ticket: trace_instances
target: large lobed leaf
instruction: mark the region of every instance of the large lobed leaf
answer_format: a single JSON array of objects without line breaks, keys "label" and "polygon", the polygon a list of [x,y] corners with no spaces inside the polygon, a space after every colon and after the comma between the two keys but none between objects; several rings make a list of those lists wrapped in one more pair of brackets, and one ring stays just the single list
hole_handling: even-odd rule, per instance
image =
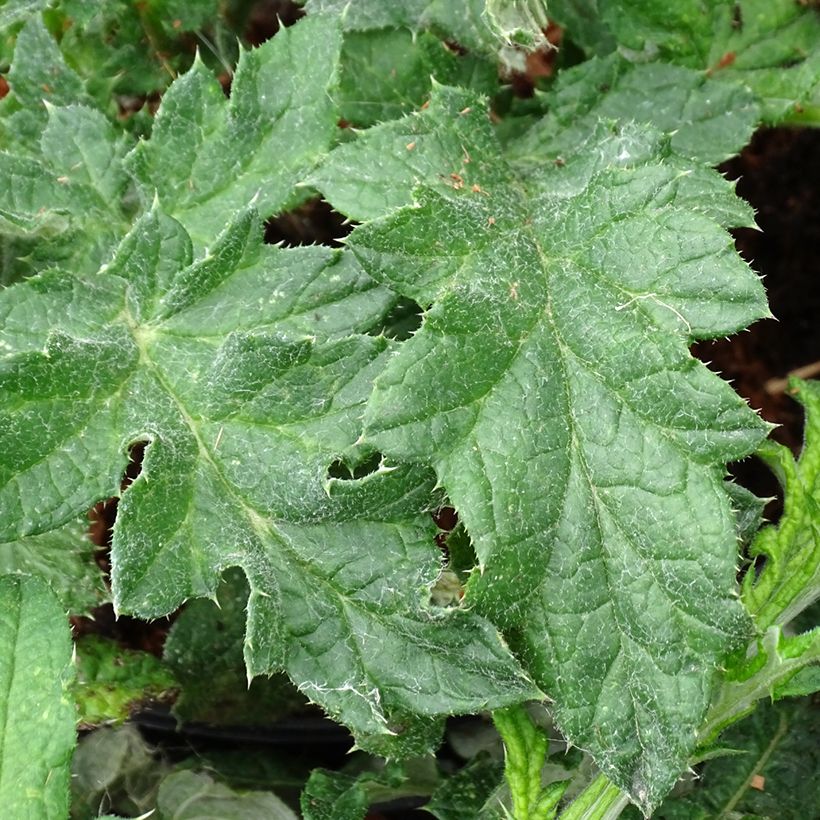
[{"label": "large lobed leaf", "polygon": [[[348,241],[366,271],[426,307],[422,328],[391,357],[366,407],[364,441],[399,459],[431,463],[472,537],[479,563],[464,599],[516,633],[518,645],[539,684],[554,698],[557,721],[570,740],[590,750],[601,767],[647,811],[668,790],[684,766],[708,701],[712,671],[745,626],[734,587],[735,538],[732,514],[720,480],[723,462],[746,455],[765,437],[766,427],[725,384],[687,353],[691,340],[733,332],[768,312],[761,283],[736,254],[720,222],[737,211],[730,185],[696,163],[684,172],[662,136],[647,127],[599,127],[562,162],[510,168],[499,151],[481,100],[461,92],[440,88],[426,112],[374,129],[335,151],[313,182],[348,216],[365,222]],[[715,193],[702,202],[695,192],[704,185]]]},{"label": "large lobed leaf", "polygon": [[192,596],[214,597],[222,570],[240,565],[250,582],[244,655],[250,676],[285,669],[302,691],[356,731],[362,743],[419,730],[398,721],[402,715],[425,715],[430,738],[435,716],[497,706],[538,695],[488,621],[465,613],[434,611],[425,603],[440,568],[432,521],[426,513],[433,481],[423,468],[381,466],[362,480],[328,479],[328,467],[337,459],[358,459],[354,444],[365,399],[392,349],[385,337],[355,335],[378,321],[391,298],[364,275],[350,256],[324,248],[280,249],[261,245],[261,225],[252,210],[239,215],[202,259],[193,261],[191,241],[181,225],[156,208],[139,220],[104,271],[88,277],[53,271],[4,290],[0,299],[6,345],[0,365],[0,541],[49,530],[104,497],[116,495],[131,443],[147,442],[142,474],[121,497],[112,548],[113,597],[118,610],[150,618],[166,614]]}]

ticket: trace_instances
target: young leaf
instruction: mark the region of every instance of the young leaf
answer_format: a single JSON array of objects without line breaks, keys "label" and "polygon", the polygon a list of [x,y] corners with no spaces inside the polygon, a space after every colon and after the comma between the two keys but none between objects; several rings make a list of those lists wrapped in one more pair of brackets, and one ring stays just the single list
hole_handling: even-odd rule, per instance
[{"label": "young leaf", "polygon": [[504,765],[482,751],[463,768],[445,779],[434,791],[429,802],[424,805],[424,810],[439,820],[493,820],[502,817],[502,803],[491,800],[503,777]]},{"label": "young leaf", "polygon": [[542,769],[547,756],[548,741],[544,732],[535,725],[523,706],[517,705],[493,712],[493,720],[504,742],[505,752],[505,777],[511,792],[514,817],[518,820],[552,820],[556,816],[557,806],[567,786],[569,781],[554,782],[542,788]]},{"label": "young leaf", "polygon": [[121,723],[129,717],[131,712],[141,701],[166,697],[177,685],[172,674],[155,656],[147,652],[124,649],[115,642],[93,635],[81,637],[75,644],[77,671],[73,692],[78,708],[78,721],[86,727],[103,723]]},{"label": "young leaf", "polygon": [[71,756],[76,742],[74,707],[67,690],[73,673],[70,632],[63,608],[42,580],[23,576],[1,576],[0,582],[0,738],[0,801],[8,817],[34,817],[46,820],[63,820],[68,814],[68,795]]},{"label": "young leaf", "polygon": [[128,216],[123,207],[123,197],[129,182],[122,163],[126,142],[99,111],[80,105],[56,107],[48,105],[47,118],[39,135],[39,151],[26,157],[16,152],[0,152],[0,232],[10,237],[41,240],[30,262],[38,269],[45,269],[59,263],[72,270],[95,270],[128,228]]},{"label": "young leaf", "polygon": [[[807,694],[817,690],[811,687],[818,679],[811,673],[820,660],[820,627],[799,635],[784,636],[779,628],[773,626],[756,642],[753,653],[748,657],[742,656],[732,658],[715,693],[704,723],[699,730],[699,737],[702,743],[708,744],[714,742],[721,731],[736,721],[752,712],[762,699],[778,700],[796,693]],[[799,682],[797,676],[803,676]]]},{"label": "young leaf", "polygon": [[297,202],[295,187],[326,151],[334,133],[337,115],[331,96],[337,80],[341,35],[337,21],[320,15],[279,31],[277,35],[257,49],[242,52],[233,81],[230,99],[226,100],[218,82],[200,60],[168,88],[155,121],[151,139],[138,144],[128,159],[129,167],[137,180],[148,203],[156,195],[166,212],[181,221],[200,250],[209,244],[225,223],[225,214],[235,213],[252,199],[264,218]]},{"label": "young leaf", "polygon": [[765,556],[765,564],[758,574],[751,566],[743,581],[743,598],[759,629],[764,631],[773,625],[785,625],[820,596],[820,382],[807,382],[795,379],[790,382],[791,394],[804,406],[806,414],[803,451],[797,462],[788,449],[771,441],[764,443],[757,453],[773,470],[783,486],[784,496],[784,513],[777,526],[766,527],[759,531],[749,549],[751,557]]},{"label": "young leaf", "polygon": [[[355,219],[389,215],[357,228],[347,241],[367,271],[428,308],[422,328],[390,360],[367,405],[364,441],[397,458],[431,463],[473,540],[480,567],[469,582],[467,601],[508,627],[520,623],[519,646],[540,684],[556,701],[557,721],[570,740],[590,750],[603,770],[647,810],[666,792],[684,767],[706,706],[712,671],[745,622],[734,592],[735,524],[719,477],[723,462],[751,452],[767,429],[733,392],[687,353],[691,339],[728,334],[767,313],[762,285],[735,253],[728,236],[688,194],[664,139],[646,127],[596,131],[560,166],[535,167],[524,178],[515,174],[500,153],[479,99],[443,88],[423,114],[371,130],[357,142],[337,149],[317,183],[331,202]],[[695,165],[688,176],[710,181],[714,172]],[[346,175],[352,166],[366,170],[357,188]],[[415,204],[389,212],[408,201],[415,182]]]},{"label": "young leaf", "polygon": [[170,613],[188,597],[213,597],[223,569],[241,565],[250,582],[244,655],[250,676],[285,669],[302,691],[356,731],[362,743],[401,735],[404,715],[434,716],[503,705],[538,695],[489,622],[465,612],[436,612],[425,603],[440,567],[432,520],[425,513],[433,483],[425,469],[381,466],[361,480],[328,479],[329,464],[353,456],[363,404],[392,349],[386,338],[354,335],[322,342],[300,332],[305,302],[337,336],[379,319],[373,304],[356,303],[360,271],[328,248],[263,248],[256,214],[245,211],[228,227],[205,257],[192,263],[191,243],[180,224],[155,209],[137,223],[104,273],[89,277],[68,276],[56,271],[0,292],[0,316],[5,315],[9,351],[0,363],[2,536],[7,540],[51,528],[102,498],[117,494],[130,443],[147,442],[142,472],[120,501],[112,549],[113,596],[117,609],[150,618]]}]

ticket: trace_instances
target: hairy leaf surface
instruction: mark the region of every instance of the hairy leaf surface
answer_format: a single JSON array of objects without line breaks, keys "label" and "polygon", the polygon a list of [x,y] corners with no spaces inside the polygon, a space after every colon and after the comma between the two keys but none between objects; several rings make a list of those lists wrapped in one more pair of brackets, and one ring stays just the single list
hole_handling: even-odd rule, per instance
[{"label": "hairy leaf surface", "polygon": [[820,14],[811,4],[786,0],[687,0],[673,4],[652,0],[557,0],[554,10],[559,20],[568,26],[568,35],[592,54],[606,54],[620,46],[621,51],[637,63],[660,59],[737,81],[750,87],[763,104],[763,116],[768,121],[777,121],[793,114],[795,107],[817,103],[820,90]]},{"label": "hairy leaf surface", "polygon": [[683,67],[661,63],[632,64],[616,54],[605,58],[593,58],[561,74],[555,89],[547,97],[548,115],[535,124],[520,141],[509,146],[514,159],[523,152],[535,161],[570,154],[601,119],[627,123],[631,121],[649,124],[669,135],[671,150],[687,159],[717,164],[738,153],[749,141],[760,119],[760,109],[751,91],[741,84]]},{"label": "hairy leaf surface", "polygon": [[[648,808],[672,785],[693,746],[694,732],[708,703],[710,672],[744,622],[734,591],[734,522],[720,478],[723,461],[747,454],[763,438],[766,427],[724,383],[688,354],[690,340],[733,332],[766,312],[763,289],[714,218],[714,203],[699,204],[687,182],[714,179],[710,170],[694,164],[686,174],[669,157],[668,141],[648,128],[599,129],[569,158],[516,174],[500,155],[480,100],[443,88],[424,113],[373,130],[335,152],[317,183],[331,201],[353,218],[374,220],[354,230],[348,242],[367,271],[427,308],[422,329],[402,345],[378,380],[365,415],[364,441],[395,457],[431,463],[472,538],[481,569],[471,578],[467,599],[502,624],[519,627],[519,645],[541,685],[555,698],[558,722],[571,740],[592,751],[602,769]],[[348,175],[353,166],[368,169],[357,186]]]},{"label": "hairy leaf surface", "polygon": [[[489,623],[461,611],[448,614],[426,607],[426,596],[440,569],[432,521],[426,514],[432,483],[425,469],[380,466],[371,476],[349,481],[328,478],[328,466],[338,458],[353,457],[363,404],[391,349],[385,337],[347,335],[375,323],[383,311],[378,292],[349,255],[317,247],[286,250],[261,246],[260,223],[251,210],[237,217],[203,259],[192,261],[191,241],[179,223],[155,209],[136,223],[105,272],[82,278],[53,271],[0,293],[9,350],[0,364],[0,518],[5,541],[52,528],[102,498],[117,494],[129,444],[147,442],[142,472],[120,501],[112,551],[113,596],[117,609],[149,618],[172,612],[188,597],[213,597],[223,569],[241,565],[250,582],[244,655],[250,675],[285,669],[303,692],[353,728],[361,738],[401,734],[396,713],[435,715],[493,707],[538,694]],[[325,342],[318,341],[317,316],[324,316]],[[304,334],[304,314],[311,316],[313,336]]]},{"label": "hairy leaf surface", "polygon": [[777,526],[762,529],[749,547],[751,556],[765,556],[766,562],[759,574],[750,569],[744,577],[743,588],[744,601],[761,632],[774,624],[785,625],[820,597],[820,382],[791,381],[792,394],[804,406],[806,414],[803,450],[797,462],[788,449],[771,441],[765,443],[758,453],[773,470],[782,484],[784,493],[784,512]]},{"label": "hairy leaf surface", "polygon": [[72,649],[69,627],[62,607],[44,581],[31,577],[1,576],[0,581],[0,799],[5,814],[10,817],[34,817],[46,820],[60,820],[68,816],[68,795],[71,756],[76,742],[74,707],[67,690],[72,676]]},{"label": "hairy leaf surface", "polygon": [[305,4],[308,13],[329,12],[341,16],[345,29],[351,31],[366,31],[384,28],[404,28],[416,31],[430,29],[445,38],[454,40],[462,47],[491,56],[499,55],[503,61],[523,69],[523,59],[511,49],[514,44],[532,50],[546,42],[541,29],[547,26],[546,4],[541,0],[465,0],[459,4],[444,0],[395,0],[387,4],[378,0],[307,0]]},{"label": "hairy leaf surface", "polygon": [[298,201],[294,187],[327,149],[335,129],[337,114],[330,93],[337,81],[341,36],[338,21],[319,15],[282,30],[258,49],[242,52],[227,100],[213,73],[198,60],[191,70],[174,82],[164,96],[150,139],[139,144],[129,158],[129,167],[140,184],[147,202],[157,195],[165,211],[183,223],[199,248],[207,247],[225,223],[225,215],[234,213],[255,197],[255,204],[264,218]]},{"label": "hairy leaf surface", "polygon": [[87,536],[88,520],[78,519],[69,522],[63,526],[40,535],[26,537],[0,544],[0,574],[25,574],[36,575],[45,580],[57,596],[63,606],[73,614],[87,615],[92,608],[102,603],[105,597],[101,571],[94,559],[95,548]]}]

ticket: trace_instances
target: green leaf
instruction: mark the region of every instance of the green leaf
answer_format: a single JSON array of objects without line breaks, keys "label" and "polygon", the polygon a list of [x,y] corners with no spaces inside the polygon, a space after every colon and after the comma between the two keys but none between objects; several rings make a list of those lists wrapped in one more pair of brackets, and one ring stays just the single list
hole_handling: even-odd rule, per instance
[{"label": "green leaf", "polygon": [[523,57],[512,46],[532,50],[547,43],[541,29],[547,25],[546,5],[540,0],[465,0],[459,3],[453,3],[446,0],[395,0],[389,3],[373,0],[307,0],[305,6],[309,13],[330,13],[340,16],[346,31],[366,31],[385,28],[405,28],[415,31],[429,29],[446,39],[454,40],[463,48],[497,58],[510,65],[523,68]]},{"label": "green leaf", "polygon": [[[488,809],[487,805],[503,778],[503,764],[493,759],[487,754],[482,752],[478,755],[466,766],[444,780],[436,789],[424,809],[439,820],[473,820],[494,817],[494,809]],[[498,803],[498,808],[500,813],[502,804]]]},{"label": "green leaf", "polygon": [[820,86],[820,16],[810,4],[788,0],[683,0],[672,5],[654,0],[561,0],[555,4],[557,18],[569,26],[569,36],[591,53],[604,54],[619,46],[621,52],[636,62],[660,59],[740,82],[751,88],[763,105],[763,118],[770,122],[785,119],[797,108],[817,100],[816,95]]},{"label": "green leaf", "polygon": [[305,703],[285,676],[257,677],[248,684],[243,655],[243,644],[249,588],[244,574],[237,570],[229,570],[219,587],[214,601],[202,599],[190,601],[174,623],[164,646],[164,659],[179,681],[181,691],[174,704],[174,714],[182,720],[231,725],[270,723]]},{"label": "green leaf", "polygon": [[782,484],[784,495],[784,512],[778,524],[761,529],[749,548],[750,557],[765,556],[765,564],[758,574],[751,567],[743,579],[743,600],[761,632],[774,624],[785,625],[820,596],[820,382],[809,382],[793,379],[790,383],[790,392],[804,407],[806,414],[803,451],[797,462],[788,449],[770,441],[760,447],[758,454],[771,468]]},{"label": "green leaf", "polygon": [[[536,166],[519,176],[503,161],[480,100],[442,88],[424,113],[367,131],[357,142],[337,148],[315,183],[335,206],[356,220],[388,215],[356,229],[347,241],[367,271],[427,308],[422,327],[389,362],[368,404],[362,441],[395,458],[431,463],[472,538],[480,566],[469,583],[466,601],[508,628],[518,624],[518,646],[539,683],[555,699],[558,724],[571,741],[591,751],[602,769],[647,809],[666,793],[684,766],[706,706],[712,673],[723,654],[745,627],[734,589],[735,525],[720,476],[725,461],[749,453],[765,435],[766,427],[724,383],[688,355],[691,339],[728,334],[767,313],[761,282],[736,255],[729,237],[710,216],[716,208],[692,197],[702,179],[715,190],[713,171],[692,165],[685,184],[665,139],[648,128],[598,129],[561,165]],[[731,210],[732,193],[725,187],[720,210]]]},{"label": "green leaf", "polygon": [[167,776],[160,787],[157,806],[161,817],[172,817],[176,820],[206,820],[217,817],[221,820],[247,820],[251,818],[264,818],[271,820],[297,820],[297,815],[279,798],[271,792],[262,791],[241,793],[213,780],[208,774],[180,771]]},{"label": "green leaf", "polygon": [[139,183],[146,203],[156,195],[166,212],[182,222],[200,249],[207,247],[225,223],[226,216],[244,207],[252,198],[264,218],[295,204],[299,197],[295,187],[329,147],[338,116],[330,96],[337,82],[341,35],[337,21],[320,15],[284,29],[258,49],[242,52],[232,84],[231,97],[227,101],[218,82],[200,60],[168,88],[156,118],[151,139],[140,143],[129,156],[129,168]]},{"label": "green leaf", "polygon": [[754,710],[759,701],[766,698],[776,700],[797,693],[808,694],[807,685],[815,681],[814,675],[796,682],[797,675],[805,676],[820,659],[820,627],[797,636],[784,636],[778,627],[772,626],[757,642],[748,656],[733,657],[727,665],[721,684],[715,692],[704,723],[698,731],[701,742],[707,744],[714,742],[720,732]]},{"label": "green leaf", "polygon": [[0,231],[8,237],[41,240],[30,263],[37,269],[45,269],[59,263],[72,270],[95,270],[128,228],[128,217],[123,206],[128,180],[122,164],[126,142],[99,111],[80,105],[55,107],[48,105],[45,124],[39,137],[39,152],[25,157],[18,151],[0,153]]},{"label": "green leaf", "polygon": [[43,581],[32,577],[2,576],[0,580],[0,732],[0,801],[7,816],[62,820],[68,815],[68,795],[71,756],[76,742],[73,705],[68,690],[73,672],[69,627],[62,607]]},{"label": "green leaf", "polygon": [[631,121],[649,124],[669,135],[671,150],[687,159],[717,164],[738,153],[749,141],[760,119],[760,110],[751,92],[742,85],[684,67],[655,62],[635,65],[615,54],[604,59],[594,58],[561,73],[554,89],[546,98],[549,114],[530,129],[524,138],[511,146],[512,157],[529,156],[535,161],[569,155],[601,119],[627,123]]},{"label": "green leaf", "polygon": [[[364,820],[371,804],[391,801],[402,797],[427,795],[438,780],[436,761],[430,757],[399,763],[394,761],[383,764],[377,761],[369,763],[372,767],[353,775],[347,773],[315,769],[311,774],[300,797],[300,806],[305,820]],[[362,764],[360,760],[352,763],[351,767]]]},{"label": "green leaf", "polygon": [[0,544],[0,575],[17,573],[35,575],[45,580],[65,608],[74,614],[84,615],[103,602],[106,595],[102,579],[102,573],[95,561],[95,548],[87,536],[88,520],[79,519],[71,521],[59,528],[40,535],[29,536]]},{"label": "green leaf", "polygon": [[166,697],[176,685],[173,675],[156,657],[147,652],[123,649],[114,641],[90,635],[76,641],[77,675],[73,693],[78,706],[78,720],[87,727],[106,722],[122,722],[128,718],[133,708],[141,701]]},{"label": "green leaf", "polygon": [[38,12],[42,11],[49,3],[49,0],[5,0],[0,7],[0,30],[3,30],[13,25],[21,20],[29,19]]},{"label": "green leaf", "polygon": [[471,55],[458,55],[435,36],[425,32],[415,35],[405,29],[381,29],[361,32],[347,32],[342,49],[340,86],[337,95],[342,119],[355,126],[364,127],[399,117],[424,103],[429,96],[432,78],[443,84],[466,86],[490,94],[497,84],[497,69],[491,63]]},{"label": "green leaf", "polygon": [[666,801],[658,813],[663,817],[698,818],[766,817],[780,820],[803,820],[812,810],[807,807],[820,805],[820,724],[817,719],[817,708],[809,702],[794,702],[758,706],[754,714],[728,732],[721,741],[741,753],[708,761],[704,766],[691,794],[685,797]]},{"label": "green leaf", "polygon": [[320,769],[313,771],[301,795],[300,806],[305,820],[364,820],[370,801],[364,784],[361,779],[339,773],[329,772]]},{"label": "green leaf", "polygon": [[[112,589],[116,609],[150,619],[171,612],[189,597],[214,597],[223,569],[240,565],[250,581],[244,656],[250,676],[285,670],[303,693],[355,730],[361,744],[381,744],[418,731],[405,716],[422,715],[429,748],[436,716],[498,706],[539,695],[489,622],[463,611],[437,611],[426,604],[440,567],[433,522],[427,514],[433,480],[426,469],[381,464],[359,481],[328,478],[331,463],[353,456],[364,402],[393,348],[385,337],[345,335],[378,322],[383,306],[359,298],[373,287],[349,256],[323,247],[284,249],[261,245],[261,226],[252,210],[239,215],[203,258],[193,263],[190,241],[180,224],[155,209],[138,222],[103,273],[82,277],[52,272],[0,292],[8,350],[0,365],[0,505],[5,539],[51,529],[102,498],[117,495],[130,444],[147,442],[142,471],[120,500],[112,548]],[[305,311],[325,317],[309,338],[303,332]],[[319,337],[322,323],[333,338]]]}]

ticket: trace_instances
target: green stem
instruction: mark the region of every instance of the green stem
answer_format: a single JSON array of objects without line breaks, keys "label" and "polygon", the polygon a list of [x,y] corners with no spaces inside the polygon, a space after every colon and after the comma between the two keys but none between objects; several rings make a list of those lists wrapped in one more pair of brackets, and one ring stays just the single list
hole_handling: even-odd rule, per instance
[{"label": "green stem", "polygon": [[493,721],[504,743],[505,751],[505,776],[512,798],[514,820],[550,820],[554,818],[557,805],[569,781],[553,782],[542,788],[541,774],[547,753],[548,742],[543,732],[534,725],[528,713],[521,704],[493,712]]},{"label": "green stem", "polygon": [[572,802],[560,815],[560,820],[613,820],[618,817],[629,802],[628,796],[608,780],[605,775],[599,774]]}]

